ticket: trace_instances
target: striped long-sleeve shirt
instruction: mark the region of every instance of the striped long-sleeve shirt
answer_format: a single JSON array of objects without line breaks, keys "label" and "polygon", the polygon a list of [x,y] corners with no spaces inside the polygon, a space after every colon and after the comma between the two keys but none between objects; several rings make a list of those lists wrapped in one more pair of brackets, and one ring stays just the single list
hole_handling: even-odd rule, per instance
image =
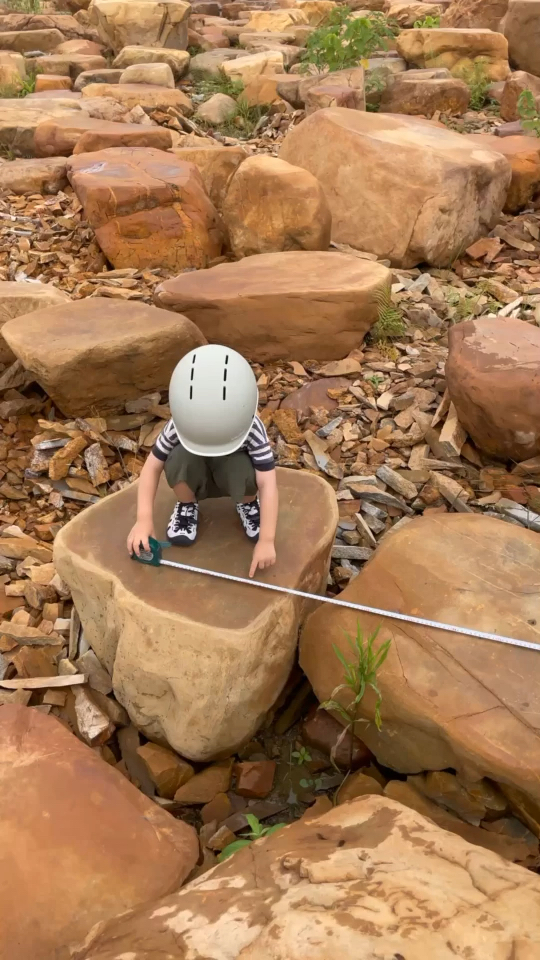
[{"label": "striped long-sleeve shirt", "polygon": [[[265,427],[261,419],[255,416],[249,433],[240,449],[246,452],[250,458],[255,469],[259,471],[268,471],[276,468],[273,454]],[[152,449],[152,453],[160,460],[165,462],[172,451],[180,442],[172,419],[167,422],[159,435]]]}]

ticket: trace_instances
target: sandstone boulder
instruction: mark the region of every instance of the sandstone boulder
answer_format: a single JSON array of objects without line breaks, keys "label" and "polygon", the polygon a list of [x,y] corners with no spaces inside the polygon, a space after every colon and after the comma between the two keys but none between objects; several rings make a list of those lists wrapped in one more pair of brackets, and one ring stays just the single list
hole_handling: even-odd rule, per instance
[{"label": "sandstone boulder", "polygon": [[298,24],[308,24],[308,18],[298,5],[287,9],[275,10],[250,10],[250,18],[245,30],[253,32],[281,33]]},{"label": "sandstone boulder", "polygon": [[452,0],[441,18],[441,26],[457,28],[482,28],[500,32],[501,22],[507,12],[508,0]]},{"label": "sandstone boulder", "polygon": [[508,42],[511,62],[514,67],[540,77],[540,59],[539,55],[540,43],[540,0],[509,0],[507,13],[503,22],[502,28]]},{"label": "sandstone boulder", "polygon": [[105,83],[110,84],[119,82],[123,71],[112,68],[106,68],[99,70],[92,70],[84,71],[79,74],[74,84],[74,90],[80,92],[86,86],[93,83]]},{"label": "sandstone boulder", "polygon": [[313,27],[319,27],[335,9],[335,3],[331,0],[297,0],[295,7],[293,9],[299,8],[307,19],[308,24]]},{"label": "sandstone boulder", "polygon": [[71,79],[67,76],[48,74],[37,74],[35,80],[35,93],[53,90],[66,90],[71,91],[73,85]]},{"label": "sandstone boulder", "polygon": [[32,100],[26,97],[21,99],[0,99],[0,146],[9,149],[14,156],[32,157],[34,153],[34,136],[36,128],[42,121],[74,114],[80,112],[80,106],[78,102],[61,99],[38,99]]},{"label": "sandstone boulder", "polygon": [[190,100],[182,90],[141,83],[119,83],[115,84],[101,83],[94,83],[83,87],[82,94],[83,108],[85,98],[111,98],[122,104],[129,110],[136,106],[140,106],[147,111],[160,110],[166,111],[171,107],[178,109],[185,116],[191,116],[193,112],[193,106]]},{"label": "sandstone boulder", "polygon": [[308,116],[318,110],[335,107],[357,110],[365,110],[365,96],[363,90],[347,86],[341,86],[330,82],[324,81],[310,87],[305,97],[305,111]]},{"label": "sandstone boulder", "polygon": [[[26,32],[38,30],[49,30],[56,29],[63,35],[62,43],[72,39],[98,40],[96,32],[91,26],[83,24],[75,17],[65,13],[37,13],[13,12],[0,14],[0,30]],[[35,46],[36,50],[41,48]]]},{"label": "sandstone boulder", "polygon": [[200,175],[195,167],[159,150],[119,147],[76,156],[68,162],[68,177],[84,208],[86,217],[95,231],[97,241],[105,254],[115,267],[166,267],[180,270],[190,267],[204,267],[212,258],[221,255],[222,229],[217,212],[206,193]]},{"label": "sandstone boulder", "polygon": [[418,67],[447,67],[454,76],[465,77],[473,71],[475,63],[480,63],[487,78],[493,81],[505,80],[509,74],[508,53],[508,43],[502,34],[483,29],[461,29],[449,28],[429,29],[417,28],[404,31],[397,37],[396,46],[399,53],[408,63]]},{"label": "sandstone boulder", "polygon": [[46,960],[69,957],[69,948],[83,940],[94,923],[109,920],[119,912],[145,904],[177,889],[197,862],[198,844],[194,829],[164,812],[54,718],[27,707],[6,704],[0,710],[0,796],[3,810],[0,837],[0,855],[3,866],[0,878],[0,892],[5,909],[0,948],[1,960]]},{"label": "sandstone boulder", "polygon": [[104,50],[102,45],[91,40],[79,39],[71,39],[64,42],[55,49],[58,54],[77,55],[86,55],[90,56],[103,54]]},{"label": "sandstone boulder", "polygon": [[239,98],[249,106],[264,106],[279,102],[281,98],[277,90],[278,83],[286,87],[292,80],[295,90],[298,86],[298,79],[289,74],[281,74],[267,75],[261,74],[250,81],[242,91]]},{"label": "sandstone boulder", "polygon": [[217,49],[197,54],[191,58],[189,66],[189,73],[194,79],[217,78],[221,75],[222,67],[227,61],[249,56],[245,50],[233,49]]},{"label": "sandstone boulder", "polygon": [[252,256],[235,263],[223,263],[204,272],[185,273],[158,286],[155,295],[157,304],[189,316],[201,329],[210,342],[224,343],[259,361],[279,359],[340,359],[358,345],[378,317],[377,296],[389,286],[390,272],[382,265],[347,254],[325,252],[293,251]]},{"label": "sandstone boulder", "polygon": [[238,110],[236,102],[233,98],[226,94],[222,93],[215,93],[206,101],[201,103],[196,112],[196,119],[212,125],[219,125],[234,117]]},{"label": "sandstone boulder", "polygon": [[222,146],[213,140],[208,142],[197,136],[195,145],[189,146],[174,148],[173,153],[179,160],[194,164],[200,172],[205,189],[213,204],[220,210],[224,201],[230,179],[238,168],[249,155],[245,147],[240,145],[230,146]]},{"label": "sandstone boulder", "polygon": [[421,115],[429,118],[437,112],[453,115],[461,115],[469,108],[470,92],[466,83],[456,77],[445,79],[426,79],[419,77],[409,78],[407,73],[401,73],[388,79],[386,88],[382,93],[379,103],[380,111],[394,114]]},{"label": "sandstone boulder", "polygon": [[56,157],[48,159],[41,159],[15,160],[0,166],[0,192],[5,191],[16,194],[30,194],[34,193],[47,194],[56,194],[67,185],[67,164],[61,157]]},{"label": "sandstone boulder", "polygon": [[269,50],[258,53],[248,55],[231,60],[225,61],[222,66],[223,73],[232,80],[236,80],[240,81],[245,85],[256,76],[263,74],[271,74],[284,72],[284,65],[283,56],[278,50]]},{"label": "sandstone boulder", "polygon": [[494,456],[519,462],[540,455],[540,328],[516,319],[478,318],[452,326],[449,335],[449,355],[446,367],[446,373],[449,391],[461,422],[478,447]]},{"label": "sandstone boulder", "polygon": [[[55,542],[55,561],[61,576],[70,586],[90,644],[111,673],[116,694],[136,724],[150,739],[165,740],[184,757],[198,761],[229,755],[254,734],[286,682],[294,660],[298,626],[306,610],[306,603],[288,595],[190,574],[170,568],[153,568],[134,563],[124,544],[136,510],[136,484],[84,511],[61,531]],[[279,469],[280,511],[276,544],[278,564],[260,575],[261,580],[312,592],[324,590],[337,517],[335,494],[325,481],[309,474]],[[199,537],[190,550],[189,560],[193,565],[246,577],[252,551],[239,526],[234,507],[228,499],[205,500]],[[156,501],[156,530],[163,535],[175,496],[163,480]],[[167,558],[184,562],[186,554],[178,547],[167,551]]]},{"label": "sandstone boulder", "polygon": [[49,74],[70,76],[75,81],[81,72],[107,68],[107,60],[101,55],[61,54],[56,53],[43,57],[27,58],[27,69],[38,71],[43,74]]},{"label": "sandstone boulder", "polygon": [[190,62],[190,54],[185,50],[179,50],[145,46],[131,45],[123,48],[114,60],[114,67],[123,69],[136,64],[166,63],[170,67],[176,80],[181,79],[188,70]]},{"label": "sandstone boulder", "polygon": [[459,253],[494,226],[504,203],[511,176],[509,164],[500,154],[479,150],[459,135],[440,126],[418,119],[334,108],[316,112],[287,134],[279,157],[312,172],[323,187],[332,212],[332,239],[391,260],[395,266],[411,267],[422,261],[441,266],[451,264]]},{"label": "sandstone boulder", "polygon": [[157,63],[133,64],[125,68],[119,80],[120,84],[147,84],[174,89],[175,85],[175,81],[173,72],[170,66],[166,63]]},{"label": "sandstone boulder", "polygon": [[398,0],[395,2],[390,2],[387,12],[388,17],[396,21],[399,26],[403,28],[412,28],[416,21],[429,17],[435,18],[440,17],[444,10],[443,6],[437,3],[430,3],[424,0]]},{"label": "sandstone boulder", "polygon": [[531,91],[536,102],[536,109],[540,111],[540,78],[524,71],[516,71],[509,77],[504,86],[500,104],[500,114],[502,119],[506,121],[518,121],[520,117],[518,109],[518,102],[522,93],[527,90]]},{"label": "sandstone boulder", "polygon": [[459,956],[474,960],[503,960],[504,952],[516,948],[516,960],[532,960],[539,936],[540,881],[538,876],[442,829],[424,816],[384,797],[369,796],[344,804],[315,819],[303,819],[242,850],[177,893],[109,923],[78,955],[77,960],[142,960],[156,955],[166,960],[181,956],[226,958],[230,960],[296,960],[308,956],[313,960],[337,960],[341,958],[398,960],[447,960]]},{"label": "sandstone boulder", "polygon": [[151,47],[165,47],[184,51],[187,46],[187,21],[191,5],[183,0],[106,0],[92,0],[92,15],[102,42],[111,48],[117,54],[126,46],[139,44]]},{"label": "sandstone boulder", "polygon": [[93,408],[97,411],[120,410],[128,399],[135,399],[147,393],[166,388],[175,365],[184,354],[206,341],[194,324],[185,318],[140,302],[128,302],[105,298],[88,298],[38,310],[5,322],[2,329],[9,346],[65,415],[83,415]]},{"label": "sandstone boulder", "polygon": [[[20,317],[35,311],[41,311],[49,307],[60,306],[71,302],[68,294],[52,285],[38,282],[0,281],[0,332],[7,321]],[[0,333],[0,363],[12,363],[16,357],[8,345]],[[16,161],[9,167],[14,167],[20,164],[29,164],[35,161]],[[5,168],[0,168],[0,190],[2,185],[1,177]],[[33,190],[29,192],[43,192],[40,190]],[[18,189],[12,192],[23,192]],[[38,162],[43,165],[43,160]]]},{"label": "sandstone boulder", "polygon": [[288,68],[297,63],[300,59],[304,49],[292,44],[285,44],[269,39],[260,39],[266,35],[248,34],[251,39],[247,40],[245,44],[247,51],[251,53],[262,52],[272,50],[276,50],[282,54],[285,67]]},{"label": "sandstone boulder", "polygon": [[49,52],[55,50],[65,39],[64,35],[57,29],[18,30],[14,30],[8,32],[0,31],[0,49],[5,50],[14,51],[23,54],[35,51]]},{"label": "sandstone boulder", "polygon": [[327,250],[330,242],[331,228],[331,215],[322,187],[312,174],[275,157],[253,156],[244,161],[232,178],[222,211],[234,255],[238,259],[256,254],[283,252],[287,250]]},{"label": "sandstone boulder", "polygon": [[94,119],[81,112],[71,117],[45,121],[36,128],[34,140],[36,154],[40,157],[66,157],[74,153],[80,153],[86,150],[95,151],[110,147],[151,147],[161,150],[169,150],[173,144],[170,130],[156,126],[144,126],[126,123],[110,122]]},{"label": "sandstone boulder", "polygon": [[[377,676],[382,695],[382,728],[379,732],[373,723],[362,726],[362,738],[380,762],[404,774],[451,768],[464,772],[471,781],[484,777],[513,786],[538,802],[540,793],[537,771],[540,762],[539,695],[530,678],[536,675],[539,652],[433,628],[425,628],[384,617],[323,606],[309,618],[300,641],[300,662],[320,700],[327,699],[343,678],[343,668],[333,650],[332,643],[348,656],[347,634],[356,635],[357,623],[367,636],[380,626],[378,644],[391,637],[389,656]],[[383,540],[372,559],[342,593],[339,599],[539,643],[540,627],[538,620],[538,566],[540,562],[540,537],[531,531],[483,515],[455,513],[418,517]],[[361,715],[373,721],[375,698],[369,693],[361,702]],[[346,704],[346,694],[339,692],[336,698]]]},{"label": "sandstone boulder", "polygon": [[22,86],[22,82],[26,76],[25,60],[21,54],[14,52],[8,52],[0,51],[0,86],[6,88],[14,88],[20,90]]},{"label": "sandstone boulder", "polygon": [[512,172],[512,178],[503,210],[504,212],[516,214],[529,205],[531,201],[540,191],[540,139],[520,136],[507,137],[503,138],[484,134],[470,134],[469,139],[480,147],[499,152],[507,159],[511,166]]}]

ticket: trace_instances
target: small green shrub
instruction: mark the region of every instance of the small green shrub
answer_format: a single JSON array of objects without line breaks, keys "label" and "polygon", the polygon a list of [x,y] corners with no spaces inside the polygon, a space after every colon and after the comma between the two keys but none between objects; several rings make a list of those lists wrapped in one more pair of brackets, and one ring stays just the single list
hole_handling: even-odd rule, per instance
[{"label": "small green shrub", "polygon": [[0,86],[0,99],[22,98],[35,91],[36,79],[36,72],[31,72],[23,79],[21,79],[20,84],[7,84]]},{"label": "small green shrub", "polygon": [[201,80],[197,85],[197,92],[201,94],[207,99],[211,96],[217,93],[227,94],[235,99],[242,93],[244,88],[243,83],[239,80],[234,80],[228,77],[224,72],[220,71],[219,77],[211,77]]},{"label": "small green shrub", "polygon": [[224,848],[218,857],[218,861],[222,862],[227,859],[236,852],[246,846],[249,846],[253,841],[269,835],[286,826],[286,823],[279,823],[269,827],[263,827],[257,817],[247,812],[246,817],[250,828],[250,832],[245,837],[241,837]]},{"label": "small green shrub", "polygon": [[485,107],[489,101],[488,91],[492,81],[487,77],[486,70],[485,61],[480,59],[475,61],[472,67],[462,73],[462,78],[468,86],[470,91],[470,101],[469,105],[471,110],[480,111]]},{"label": "small green shrub", "polygon": [[[385,89],[387,85],[387,75],[384,70],[378,69],[372,71],[365,76],[366,111],[371,112],[377,112],[379,108],[379,96]],[[370,102],[370,95],[373,95]]]},{"label": "small green shrub", "polygon": [[533,93],[529,90],[525,90],[520,95],[517,106],[519,115],[522,123],[523,128],[535,134],[535,136],[540,137],[540,116]]},{"label": "small green shrub", "polygon": [[421,19],[414,21],[414,28],[421,29],[435,29],[440,27],[440,16],[429,16],[429,15]]},{"label": "small green shrub", "polygon": [[375,51],[388,48],[387,40],[394,37],[396,33],[396,27],[390,24],[382,12],[371,12],[364,17],[352,18],[350,8],[338,5],[331,13],[320,27],[309,36],[306,43],[306,50],[302,58],[303,69],[307,70],[311,64],[320,70],[336,71],[364,64]]},{"label": "small green shrub", "polygon": [[41,13],[42,9],[40,0],[4,0],[2,5],[15,12],[26,13]]},{"label": "small green shrub", "polygon": [[393,303],[390,290],[387,287],[376,295],[378,311],[378,318],[376,322],[370,330],[370,335],[373,340],[377,342],[385,342],[386,340],[402,337],[406,330],[406,324],[400,308]]}]

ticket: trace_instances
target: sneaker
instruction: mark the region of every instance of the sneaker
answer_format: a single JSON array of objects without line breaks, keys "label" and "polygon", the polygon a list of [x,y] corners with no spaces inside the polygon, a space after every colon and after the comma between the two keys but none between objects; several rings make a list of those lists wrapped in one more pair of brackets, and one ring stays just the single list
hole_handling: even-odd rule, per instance
[{"label": "sneaker", "polygon": [[187,546],[193,544],[197,536],[198,522],[198,514],[199,508],[197,503],[187,503],[177,502],[170,519],[167,529],[167,537],[170,543],[176,546]]},{"label": "sneaker", "polygon": [[259,538],[260,528],[260,507],[258,499],[248,503],[240,503],[236,504],[236,508],[241,520],[246,535],[250,541],[257,542]]}]

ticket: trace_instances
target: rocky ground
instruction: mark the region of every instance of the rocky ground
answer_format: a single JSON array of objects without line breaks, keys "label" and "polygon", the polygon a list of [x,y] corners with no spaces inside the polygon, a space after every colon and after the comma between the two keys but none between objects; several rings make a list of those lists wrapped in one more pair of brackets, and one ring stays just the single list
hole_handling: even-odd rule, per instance
[{"label": "rocky ground", "polygon": [[[361,620],[366,636],[380,626],[392,645],[381,675],[382,729],[375,726],[373,690],[363,700],[354,738],[320,704],[344,678],[330,643],[341,645],[357,623],[324,606],[309,620],[296,655],[299,612],[285,628],[274,699],[255,674],[275,670],[262,651],[279,632],[257,635],[261,661],[237,676],[223,639],[224,702],[245,688],[250,738],[227,735],[219,748],[213,711],[170,722],[158,701],[173,670],[174,656],[142,677],[126,666],[131,604],[116,596],[113,575],[98,587],[95,530],[117,532],[105,498],[122,491],[126,506],[147,454],[169,416],[164,356],[214,338],[246,350],[258,381],[261,409],[280,466],[292,471],[289,552],[308,555],[309,576],[290,567],[288,586],[325,583],[327,595],[537,642],[540,463],[537,431],[540,306],[540,143],[518,118],[517,98],[525,89],[540,97],[521,14],[508,9],[512,72],[505,38],[486,8],[472,24],[461,4],[397,3],[385,12],[402,29],[389,49],[341,74],[294,73],[312,31],[335,6],[327,0],[302,0],[296,5],[194,3],[172,2],[166,51],[152,37],[154,21],[125,23],[98,0],[92,16],[74,0],[74,14],[0,14],[0,77],[4,85],[0,124],[0,324],[8,323],[0,350],[0,702],[52,716],[161,808],[198,831],[199,845],[178,865],[170,851],[170,879],[87,919],[85,925],[176,889],[186,877],[201,877],[239,836],[318,816],[366,794],[383,812],[395,800],[469,842],[539,872],[540,803],[536,725],[536,654],[511,648],[472,647],[464,634],[399,632],[396,620]],[[370,116],[391,124],[379,140],[368,131],[372,184],[364,188],[364,151],[346,138]],[[426,52],[439,31],[454,34],[444,64],[432,62]],[[483,65],[479,84],[453,71],[458,54]],[[18,100],[9,95],[31,68],[39,71],[34,93]],[[302,519],[303,497],[320,506],[320,530]],[[140,620],[152,609],[165,638],[172,628],[145,597]],[[26,721],[16,712],[5,742],[18,741]],[[219,616],[207,629],[209,650],[227,625]],[[332,180],[331,165],[349,170],[346,189]],[[428,8],[439,29],[414,28]],[[192,683],[187,646],[176,667]],[[87,959],[109,960],[105,939]],[[72,545],[61,531],[80,514]],[[231,551],[230,568],[242,574],[242,557]],[[223,291],[221,276],[233,284],[232,306]],[[319,478],[325,487],[302,487],[307,475]],[[429,207],[444,187],[447,206]],[[384,84],[364,83],[382,69]],[[423,162],[433,149],[435,175]],[[439,148],[431,139],[457,134]],[[42,734],[32,719],[29,740]]]}]

